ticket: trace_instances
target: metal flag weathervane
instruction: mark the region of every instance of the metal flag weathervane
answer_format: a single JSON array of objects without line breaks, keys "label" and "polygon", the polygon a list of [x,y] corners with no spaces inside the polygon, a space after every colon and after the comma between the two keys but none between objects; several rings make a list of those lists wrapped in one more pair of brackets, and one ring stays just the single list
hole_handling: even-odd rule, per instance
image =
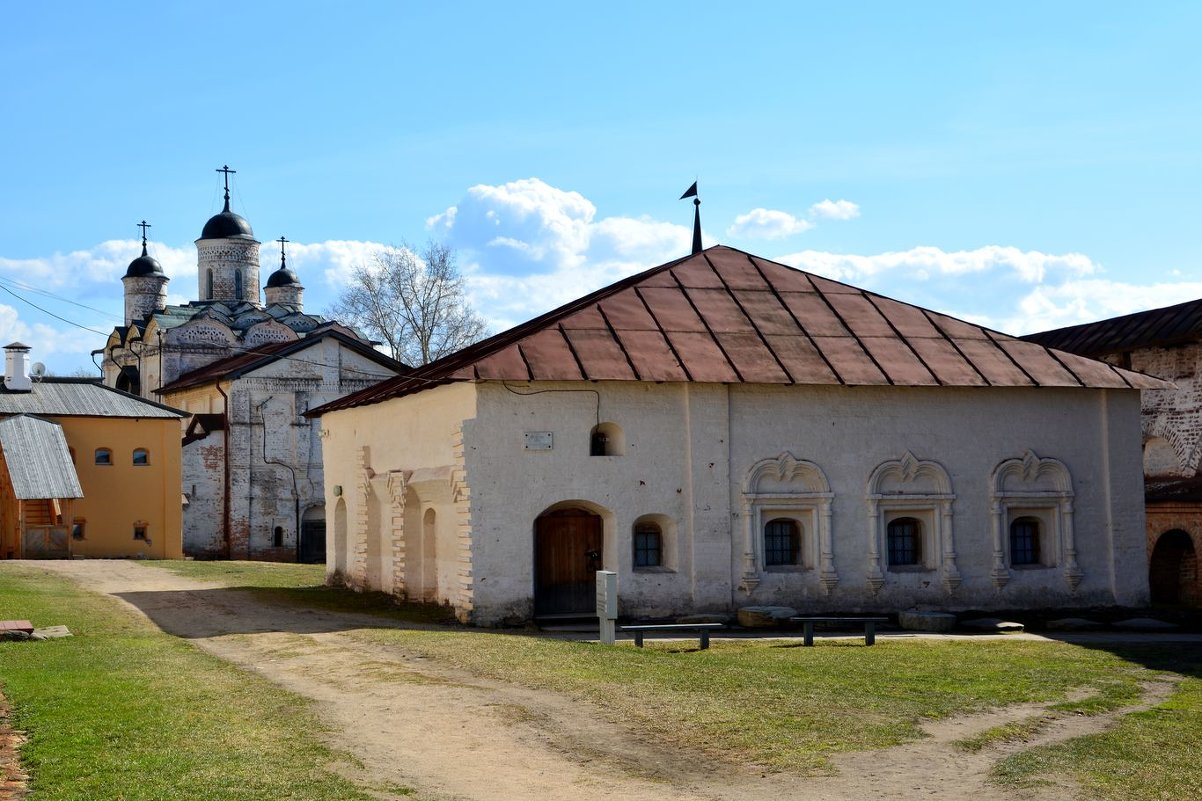
[{"label": "metal flag weathervane", "polygon": [[692,185],[683,193],[680,199],[685,199],[689,197],[694,197],[695,214],[692,247],[692,254],[696,254],[700,253],[702,249],[701,238],[701,229],[699,211],[700,201],[698,197],[697,183],[695,180]]}]

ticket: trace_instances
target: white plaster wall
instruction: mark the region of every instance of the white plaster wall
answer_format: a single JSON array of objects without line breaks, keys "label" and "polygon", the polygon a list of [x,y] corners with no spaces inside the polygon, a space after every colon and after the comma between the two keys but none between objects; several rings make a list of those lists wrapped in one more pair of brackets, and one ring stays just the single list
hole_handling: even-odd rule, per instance
[{"label": "white plaster wall", "polygon": [[[732,608],[753,603],[784,603],[806,609],[992,608],[1141,602],[1146,598],[1138,392],[1132,391],[1017,389],[784,387],[606,382],[598,383],[540,383],[511,391],[496,383],[453,385],[325,417],[328,481],[353,486],[355,450],[367,444],[374,472],[452,464],[454,431],[462,423],[464,481],[470,489],[471,546],[468,617],[484,624],[527,617],[531,611],[534,520],[549,507],[573,502],[603,514],[604,566],[619,572],[622,614],[663,615]],[[739,587],[745,569],[741,487],[752,464],[785,453],[818,464],[830,482],[835,566],[840,581],[825,595],[815,569],[760,570],[751,592]],[[874,595],[867,580],[869,529],[865,491],[873,469],[908,452],[946,468],[954,493],[952,529],[961,584],[949,593],[937,571],[887,573],[880,591]],[[1064,577],[1064,566],[1016,571],[1001,591],[991,582],[990,474],[1001,461],[1022,457],[1027,450],[1062,461],[1072,473],[1078,562],[1084,575],[1074,593]],[[636,518],[653,513],[677,522],[668,571],[634,571],[630,531]],[[589,432],[598,419],[622,426],[626,448],[621,456],[589,456]],[[525,450],[526,432],[551,432],[555,442],[552,451]]]}]

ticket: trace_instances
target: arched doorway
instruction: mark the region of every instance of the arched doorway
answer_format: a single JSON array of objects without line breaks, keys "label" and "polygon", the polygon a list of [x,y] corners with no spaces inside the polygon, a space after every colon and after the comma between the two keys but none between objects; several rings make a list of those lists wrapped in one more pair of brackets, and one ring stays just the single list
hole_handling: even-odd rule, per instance
[{"label": "arched doorway", "polygon": [[1150,560],[1149,577],[1152,603],[1177,604],[1197,601],[1197,559],[1192,539],[1188,533],[1179,529],[1173,529],[1160,535],[1153,549]]},{"label": "arched doorway", "polygon": [[334,521],[334,570],[345,580],[347,576],[347,512],[345,499],[340,497],[336,503]]},{"label": "arched doorway", "polygon": [[326,562],[326,525],[324,503],[307,508],[302,516],[299,555],[299,559],[302,563],[317,564]]},{"label": "arched doorway", "polygon": [[122,367],[116,379],[115,388],[122,391],[135,395],[141,395],[141,387],[140,374],[138,368],[133,366]]},{"label": "arched doorway", "polygon": [[603,531],[602,518],[599,514],[580,507],[568,507],[545,512],[535,520],[534,606],[535,616],[590,614],[595,611],[595,574],[603,565]]}]

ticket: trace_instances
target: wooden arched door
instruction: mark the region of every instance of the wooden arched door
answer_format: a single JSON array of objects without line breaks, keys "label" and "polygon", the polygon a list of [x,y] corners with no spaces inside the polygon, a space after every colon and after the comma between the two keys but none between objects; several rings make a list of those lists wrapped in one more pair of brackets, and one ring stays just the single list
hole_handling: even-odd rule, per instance
[{"label": "wooden arched door", "polygon": [[590,614],[595,613],[595,574],[603,565],[602,552],[603,546],[602,517],[579,507],[547,513],[537,518],[535,528],[534,610],[536,616]]}]

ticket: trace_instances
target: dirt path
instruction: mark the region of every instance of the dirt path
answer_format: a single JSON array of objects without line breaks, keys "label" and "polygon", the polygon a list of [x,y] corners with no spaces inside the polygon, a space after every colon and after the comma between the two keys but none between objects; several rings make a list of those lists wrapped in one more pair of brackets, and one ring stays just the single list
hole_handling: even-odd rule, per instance
[{"label": "dirt path", "polygon": [[[90,589],[119,597],[166,631],[192,640],[205,651],[235,663],[316,702],[318,713],[330,727],[329,745],[354,755],[363,765],[352,777],[368,788],[414,787],[422,798],[491,801],[508,799],[670,801],[776,801],[781,798],[839,801],[934,798],[956,801],[1008,801],[1019,797],[986,782],[989,769],[1003,755],[1035,743],[1053,742],[1102,730],[1118,716],[1137,707],[1098,717],[1069,716],[1055,719],[1032,742],[967,753],[952,746],[955,741],[1004,723],[1045,713],[1043,706],[1030,705],[930,724],[928,739],[890,749],[837,756],[838,777],[801,777],[787,773],[765,775],[645,743],[586,704],[554,693],[520,688],[454,671],[393,647],[366,643],[349,632],[386,625],[379,618],[308,610],[266,603],[249,594],[183,578],[164,570],[120,561],[67,561],[42,565]],[[1149,685],[1142,709],[1168,695],[1169,685]],[[1072,791],[1062,786],[1045,798],[1068,799]],[[400,798],[380,791],[381,799]]]}]

